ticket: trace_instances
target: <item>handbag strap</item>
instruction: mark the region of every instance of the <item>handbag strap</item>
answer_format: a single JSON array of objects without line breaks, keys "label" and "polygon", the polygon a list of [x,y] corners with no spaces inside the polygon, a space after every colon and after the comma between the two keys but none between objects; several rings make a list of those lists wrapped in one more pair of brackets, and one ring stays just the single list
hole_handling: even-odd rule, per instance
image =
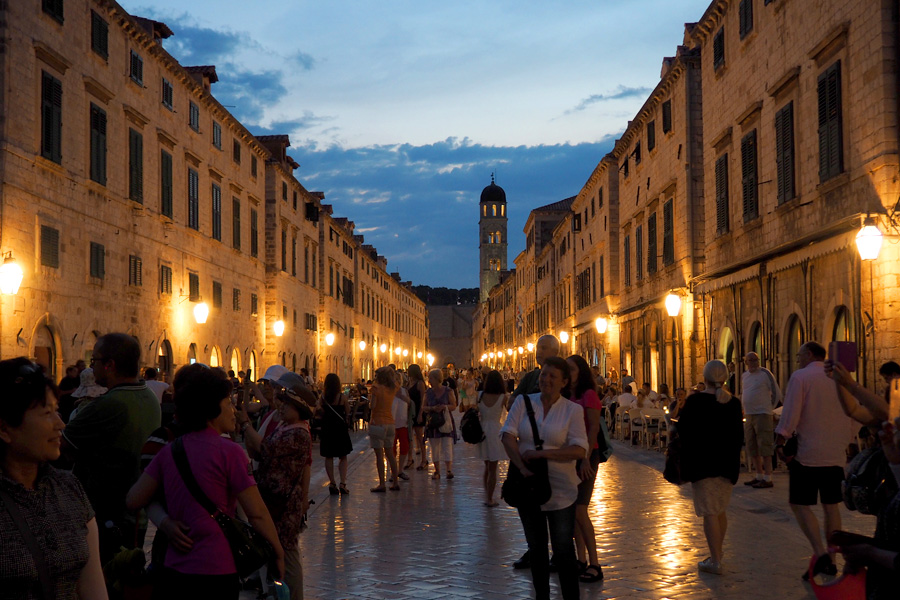
[{"label": "handbag strap", "polygon": [[188,490],[197,502],[215,519],[217,515],[221,512],[200,487],[189,466],[183,442],[183,438],[179,436],[172,444],[172,452],[174,461],[178,471],[182,478]]},{"label": "handbag strap", "polygon": [[41,589],[41,597],[45,600],[51,600],[55,598],[50,573],[44,554],[21,512],[11,496],[4,490],[0,489],[0,496],[7,511],[19,530],[25,544],[31,554],[37,571]]},{"label": "handbag strap", "polygon": [[543,450],[543,441],[540,437],[536,421],[534,408],[533,407],[528,394],[523,394],[527,413],[529,417],[532,429],[533,436],[535,443],[535,450]]}]

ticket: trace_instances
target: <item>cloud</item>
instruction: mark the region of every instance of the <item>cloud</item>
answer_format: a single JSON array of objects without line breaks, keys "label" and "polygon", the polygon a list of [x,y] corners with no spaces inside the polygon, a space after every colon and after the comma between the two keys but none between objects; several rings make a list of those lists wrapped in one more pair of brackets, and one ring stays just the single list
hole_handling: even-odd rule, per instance
[{"label": "cloud", "polygon": [[302,68],[307,71],[312,70],[316,62],[315,58],[311,55],[302,51],[298,51],[288,58],[290,59]]},{"label": "cloud", "polygon": [[469,287],[478,286],[478,204],[482,188],[490,184],[492,171],[496,173],[496,183],[506,190],[508,204],[509,268],[514,266],[512,260],[525,246],[523,229],[530,209],[577,194],[603,156],[612,149],[614,135],[594,143],[527,146],[490,146],[474,143],[470,139],[453,137],[426,145],[396,144],[351,148],[335,145],[325,147],[309,141],[292,140],[292,155],[303,166],[294,173],[307,188],[325,191],[325,202],[333,204],[335,216],[344,216],[356,222],[357,230],[389,260],[388,271],[400,271],[402,279],[434,286]]},{"label": "cloud", "polygon": [[620,85],[614,92],[606,94],[595,94],[583,99],[573,108],[566,111],[565,114],[567,115],[582,111],[592,105],[600,102],[646,96],[653,90],[647,87],[629,87]]}]

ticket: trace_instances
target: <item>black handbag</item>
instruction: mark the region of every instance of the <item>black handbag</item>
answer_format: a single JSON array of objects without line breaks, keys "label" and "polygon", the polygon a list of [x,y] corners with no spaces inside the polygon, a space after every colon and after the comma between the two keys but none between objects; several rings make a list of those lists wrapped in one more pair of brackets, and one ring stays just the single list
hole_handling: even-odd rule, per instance
[{"label": "black handbag", "polygon": [[446,420],[445,415],[443,410],[428,413],[426,421],[426,428],[433,430],[437,430],[445,424]]},{"label": "black handbag", "polygon": [[665,460],[665,464],[663,472],[664,479],[668,482],[677,485],[681,485],[685,482],[682,476],[682,446],[680,438],[674,434],[666,449]]},{"label": "black handbag", "polygon": [[201,489],[190,469],[182,440],[179,436],[172,444],[174,461],[185,484],[192,496],[210,515],[220,527],[227,540],[232,552],[238,575],[242,578],[247,577],[275,559],[275,554],[271,545],[250,524],[226,514],[217,507]]},{"label": "black handbag", "polygon": [[[548,473],[548,461],[544,457],[527,461],[527,468],[534,474],[529,477],[524,477],[519,469],[510,461],[506,478],[501,489],[501,498],[513,507],[520,508],[538,507],[548,502],[552,495]],[[523,395],[524,401],[531,425],[536,450],[543,450],[543,441],[540,437],[537,427],[534,410],[528,395]]]}]

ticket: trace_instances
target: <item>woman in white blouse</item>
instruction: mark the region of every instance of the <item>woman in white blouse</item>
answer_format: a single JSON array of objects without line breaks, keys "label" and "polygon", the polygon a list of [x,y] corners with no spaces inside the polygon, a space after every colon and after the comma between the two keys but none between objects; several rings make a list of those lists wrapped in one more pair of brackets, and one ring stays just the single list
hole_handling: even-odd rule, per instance
[{"label": "woman in white blouse", "polygon": [[529,549],[533,582],[537,600],[550,600],[548,534],[559,576],[563,600],[576,600],[579,596],[578,575],[574,545],[575,507],[579,478],[575,468],[576,460],[586,457],[589,446],[585,429],[583,408],[563,397],[559,392],[570,385],[570,374],[566,360],[556,357],[545,359],[540,372],[539,380],[540,394],[530,395],[539,434],[543,441],[543,450],[536,450],[530,421],[522,396],[516,399],[501,430],[501,439],[511,462],[527,477],[533,475],[528,469],[528,461],[539,458],[548,459],[548,476],[552,493],[550,500],[541,506],[518,508]]}]

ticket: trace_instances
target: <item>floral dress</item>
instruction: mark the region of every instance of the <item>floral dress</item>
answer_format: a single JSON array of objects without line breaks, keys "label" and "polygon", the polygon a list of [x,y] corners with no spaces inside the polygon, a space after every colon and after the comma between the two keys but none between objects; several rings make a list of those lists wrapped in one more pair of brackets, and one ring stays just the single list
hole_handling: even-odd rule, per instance
[{"label": "floral dress", "polygon": [[302,475],[310,460],[312,443],[310,433],[298,422],[292,425],[283,425],[262,441],[262,457],[257,475],[257,483],[261,494],[275,523],[280,542],[286,551],[297,547],[300,533],[304,499],[302,485]]}]

